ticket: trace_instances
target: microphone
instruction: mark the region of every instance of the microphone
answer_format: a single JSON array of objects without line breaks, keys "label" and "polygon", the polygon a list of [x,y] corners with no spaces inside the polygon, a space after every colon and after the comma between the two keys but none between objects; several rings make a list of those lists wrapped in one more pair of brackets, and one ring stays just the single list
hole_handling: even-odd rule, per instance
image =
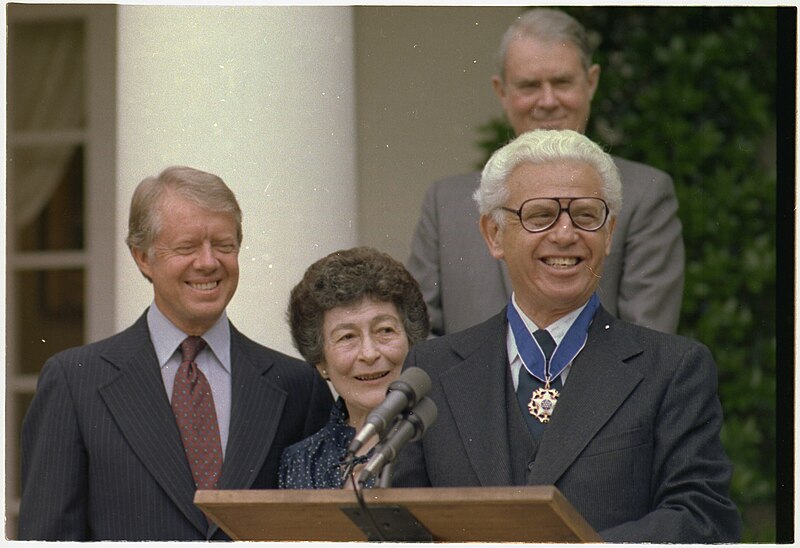
[{"label": "microphone", "polygon": [[431,398],[425,397],[391,429],[386,439],[377,446],[375,452],[362,471],[359,477],[359,483],[364,484],[372,477],[378,475],[384,466],[392,462],[396,457],[399,451],[409,442],[421,439],[425,431],[436,420],[438,412],[435,404]]},{"label": "microphone", "polygon": [[410,409],[421,399],[425,396],[430,389],[431,382],[427,373],[422,369],[415,367],[410,367],[403,372],[398,379],[390,384],[387,389],[387,394],[384,400],[368,414],[364,424],[350,444],[347,451],[350,454],[354,454],[362,447],[364,443],[375,435],[381,435],[394,421],[397,415]]}]

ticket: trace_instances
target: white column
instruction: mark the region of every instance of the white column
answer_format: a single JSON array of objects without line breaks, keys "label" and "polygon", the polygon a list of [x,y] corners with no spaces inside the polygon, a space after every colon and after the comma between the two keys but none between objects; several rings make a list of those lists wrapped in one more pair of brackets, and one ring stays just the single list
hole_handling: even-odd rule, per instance
[{"label": "white column", "polygon": [[[117,226],[122,241],[127,233],[128,206],[133,189],[143,177],[155,174],[168,165],[188,165],[220,175],[234,191],[244,212],[244,242],[240,257],[241,274],[239,288],[227,310],[232,321],[248,336],[273,348],[297,355],[291,344],[285,313],[289,292],[313,261],[332,251],[357,244],[356,207],[355,115],[352,7],[343,6],[311,7],[289,6],[230,7],[119,6],[119,11]],[[140,274],[121,240],[116,261],[117,330],[132,323],[152,300],[152,287]]]}]

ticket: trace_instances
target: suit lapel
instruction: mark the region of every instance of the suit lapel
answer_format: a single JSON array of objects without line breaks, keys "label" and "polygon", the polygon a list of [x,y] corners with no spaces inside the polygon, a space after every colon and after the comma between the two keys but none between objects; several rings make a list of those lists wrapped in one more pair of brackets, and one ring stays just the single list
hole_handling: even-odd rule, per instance
[{"label": "suit lapel", "polygon": [[528,477],[528,484],[554,484],[576,459],[585,447],[622,404],[642,379],[641,374],[623,361],[642,352],[641,348],[618,335],[613,325],[616,320],[601,308],[591,326],[586,346],[574,362],[552,418],[541,439],[535,462]]},{"label": "suit lapel", "polygon": [[[482,485],[510,485],[513,481],[510,459],[506,409],[506,405],[482,406],[479,402],[504,402],[506,395],[506,378],[507,358],[504,314],[499,314],[487,323],[482,331],[469,330],[466,337],[453,337],[452,348],[464,361],[446,371],[441,377],[444,395],[458,429],[471,464]],[[477,404],[479,412],[475,412]]]},{"label": "suit lapel", "polygon": [[232,407],[229,439],[219,487],[223,489],[246,489],[251,486],[262,466],[271,447],[281,419],[287,395],[285,391],[270,383],[266,376],[275,363],[261,359],[249,349],[252,344],[231,325],[232,395]]},{"label": "suit lapel", "polygon": [[131,328],[115,339],[116,345],[103,353],[102,357],[118,369],[119,375],[112,381],[99,389],[100,395],[133,451],[175,504],[200,531],[206,532],[207,524],[202,512],[192,504],[195,487],[164,386],[154,349],[150,340],[145,316],[143,315]]}]

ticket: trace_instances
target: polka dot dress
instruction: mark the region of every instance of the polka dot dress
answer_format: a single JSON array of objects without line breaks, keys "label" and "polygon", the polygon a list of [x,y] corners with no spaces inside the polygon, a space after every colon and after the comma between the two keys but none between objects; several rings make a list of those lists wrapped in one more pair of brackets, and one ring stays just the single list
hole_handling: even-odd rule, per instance
[{"label": "polka dot dress", "polygon": [[[279,489],[337,489],[342,487],[344,483],[342,476],[341,460],[346,454],[347,448],[355,435],[355,429],[347,424],[348,414],[343,400],[339,397],[332,409],[328,423],[320,431],[305,439],[286,448],[282,455],[279,473]],[[373,487],[377,479],[372,477],[365,487]],[[371,451],[357,459],[365,461],[372,455]]]}]

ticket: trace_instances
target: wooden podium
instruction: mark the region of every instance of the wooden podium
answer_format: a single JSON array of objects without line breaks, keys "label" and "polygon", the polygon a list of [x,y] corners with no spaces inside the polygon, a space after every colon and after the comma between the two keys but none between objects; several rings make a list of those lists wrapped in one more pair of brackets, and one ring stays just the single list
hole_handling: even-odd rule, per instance
[{"label": "wooden podium", "polygon": [[[602,540],[554,486],[524,486],[517,487],[424,488],[376,488],[362,490],[363,497],[372,519],[361,510],[353,489],[329,490],[197,490],[194,503],[234,540],[280,541],[366,541],[370,540],[460,542],[602,542]],[[377,524],[381,532],[374,531]]]}]

